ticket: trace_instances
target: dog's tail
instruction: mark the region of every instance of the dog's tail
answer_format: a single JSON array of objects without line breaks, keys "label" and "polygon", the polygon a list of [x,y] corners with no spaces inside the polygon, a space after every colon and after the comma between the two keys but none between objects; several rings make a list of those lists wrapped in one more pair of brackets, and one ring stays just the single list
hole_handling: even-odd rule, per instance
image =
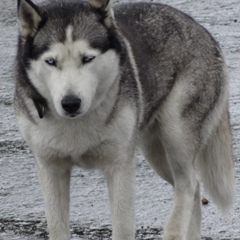
[{"label": "dog's tail", "polygon": [[235,194],[235,181],[234,177],[235,175],[233,158],[232,149],[232,137],[231,132],[229,115],[228,111],[226,111],[214,132],[211,136],[202,152],[200,163],[199,167],[203,184],[205,189],[209,194],[212,198],[215,203],[225,212],[232,206],[234,200]]}]

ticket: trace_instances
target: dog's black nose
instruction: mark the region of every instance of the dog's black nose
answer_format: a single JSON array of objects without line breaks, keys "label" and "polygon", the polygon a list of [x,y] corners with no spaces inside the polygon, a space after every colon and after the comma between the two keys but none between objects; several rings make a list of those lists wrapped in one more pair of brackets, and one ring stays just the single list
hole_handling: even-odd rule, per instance
[{"label": "dog's black nose", "polygon": [[61,102],[62,106],[63,109],[67,112],[72,114],[76,112],[80,107],[81,103],[81,99],[79,99],[79,98],[75,96],[69,95],[70,96],[65,96],[62,100]]}]

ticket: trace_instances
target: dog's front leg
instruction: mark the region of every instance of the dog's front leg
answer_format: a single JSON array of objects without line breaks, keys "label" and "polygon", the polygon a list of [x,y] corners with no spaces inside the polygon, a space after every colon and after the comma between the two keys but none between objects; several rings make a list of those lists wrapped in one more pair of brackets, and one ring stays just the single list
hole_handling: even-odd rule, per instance
[{"label": "dog's front leg", "polygon": [[135,203],[135,164],[132,157],[127,160],[119,164],[113,169],[106,173],[109,192],[110,202],[111,206],[112,222],[113,235],[112,240],[135,240],[135,211],[134,207]]},{"label": "dog's front leg", "polygon": [[66,159],[62,160],[50,159],[51,160],[41,159],[38,162],[38,171],[40,183],[43,192],[45,204],[47,220],[48,227],[50,238],[50,240],[70,240],[69,219],[69,199],[71,167],[69,163]]}]

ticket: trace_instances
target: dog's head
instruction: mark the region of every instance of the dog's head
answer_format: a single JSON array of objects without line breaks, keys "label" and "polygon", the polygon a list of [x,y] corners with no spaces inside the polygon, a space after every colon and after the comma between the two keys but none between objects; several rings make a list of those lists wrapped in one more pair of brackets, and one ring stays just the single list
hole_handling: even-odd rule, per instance
[{"label": "dog's head", "polygon": [[29,0],[18,0],[18,12],[20,27],[18,55],[17,57],[26,71],[25,77],[34,92],[37,92],[38,98],[33,100],[40,117],[44,116],[42,103],[46,103],[49,109],[61,116],[70,118],[73,117],[81,116],[93,110],[104,101],[106,95],[111,87],[118,77],[120,69],[119,64],[119,54],[121,51],[121,43],[116,30],[112,8],[109,0],[91,0],[87,2],[69,0],[63,1],[56,1],[40,6],[38,6]]}]

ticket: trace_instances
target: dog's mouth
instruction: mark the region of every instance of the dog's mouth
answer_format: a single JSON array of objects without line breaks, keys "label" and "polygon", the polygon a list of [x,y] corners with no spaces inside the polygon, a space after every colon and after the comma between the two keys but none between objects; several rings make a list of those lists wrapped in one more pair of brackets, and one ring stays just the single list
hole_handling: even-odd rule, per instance
[{"label": "dog's mouth", "polygon": [[73,118],[71,119],[76,118],[82,115],[80,114],[82,113],[75,113],[73,114],[65,113],[65,117],[69,118]]}]

